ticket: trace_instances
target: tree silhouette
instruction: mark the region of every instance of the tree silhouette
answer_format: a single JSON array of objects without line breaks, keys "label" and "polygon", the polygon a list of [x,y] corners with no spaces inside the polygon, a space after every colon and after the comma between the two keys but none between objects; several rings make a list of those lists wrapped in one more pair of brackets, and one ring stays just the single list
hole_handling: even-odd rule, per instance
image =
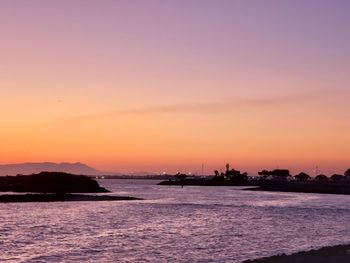
[{"label": "tree silhouette", "polygon": [[329,179],[326,175],[322,174],[320,174],[316,176],[315,179],[317,181],[328,181]]},{"label": "tree silhouette", "polygon": [[306,181],[310,179],[311,177],[307,174],[303,172],[300,173],[294,176],[296,180],[301,181]]},{"label": "tree silhouette", "polygon": [[350,178],[350,167],[348,170],[344,172],[344,175],[349,178]]},{"label": "tree silhouette", "polygon": [[346,178],[345,177],[345,176],[339,174],[335,174],[331,176],[331,179],[334,181],[340,181]]}]

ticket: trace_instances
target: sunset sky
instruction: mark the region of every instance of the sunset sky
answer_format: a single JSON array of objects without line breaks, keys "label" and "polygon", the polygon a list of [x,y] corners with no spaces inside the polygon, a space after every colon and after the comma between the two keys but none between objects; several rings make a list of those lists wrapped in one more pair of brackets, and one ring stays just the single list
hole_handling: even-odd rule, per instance
[{"label": "sunset sky", "polygon": [[326,174],[343,173],[350,165],[350,0],[289,0],[244,0],[240,1],[210,0],[143,1],[93,0],[28,1],[2,0],[0,6],[0,163],[11,163],[52,161],[83,162],[103,171],[200,172],[202,162],[208,175],[215,169],[222,170],[227,162],[237,169],[253,173],[264,168],[288,168],[295,173],[303,170],[312,174],[316,165]]}]

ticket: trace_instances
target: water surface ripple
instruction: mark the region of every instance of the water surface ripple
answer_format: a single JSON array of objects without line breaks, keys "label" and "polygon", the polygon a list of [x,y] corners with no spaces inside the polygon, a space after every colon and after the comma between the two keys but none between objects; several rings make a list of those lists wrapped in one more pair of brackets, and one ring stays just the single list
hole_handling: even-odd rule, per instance
[{"label": "water surface ripple", "polygon": [[251,192],[232,187],[191,187],[157,186],[157,181],[147,180],[101,180],[100,184],[118,194],[146,198],[144,201],[92,202],[19,203],[0,204],[0,262],[153,262],[239,262],[246,259],[272,255],[278,253],[290,253],[302,250],[350,242],[350,196],[294,193]]}]

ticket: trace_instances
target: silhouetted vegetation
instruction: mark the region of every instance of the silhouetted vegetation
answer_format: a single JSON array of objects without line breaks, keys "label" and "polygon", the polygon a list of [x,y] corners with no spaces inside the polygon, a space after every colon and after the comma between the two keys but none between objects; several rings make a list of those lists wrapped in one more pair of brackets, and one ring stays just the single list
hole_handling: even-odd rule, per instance
[{"label": "silhouetted vegetation", "polygon": [[185,180],[187,176],[186,174],[181,173],[177,173],[175,176],[176,180],[181,181]]},{"label": "silhouetted vegetation", "polygon": [[214,170],[214,176],[204,178],[202,177],[197,177],[189,176],[184,174],[178,173],[171,178],[167,181],[162,182],[159,184],[166,185],[218,185],[216,186],[225,185],[245,185],[248,181],[248,173],[244,172],[243,173],[238,170],[230,169],[229,163],[227,164],[225,173],[221,172],[220,174],[218,170]]},{"label": "silhouetted vegetation", "polygon": [[[77,193],[95,193],[110,192],[104,188],[99,186],[95,180],[89,177],[81,175],[76,175],[59,172],[40,172],[42,173],[23,176],[25,175],[10,176],[0,177],[0,191],[5,192],[30,192],[30,194],[16,194],[0,195],[0,203],[17,202],[45,202],[78,201],[107,201],[130,200],[140,200],[142,199],[125,196],[88,195],[76,194]],[[31,194],[35,192],[40,194]]]},{"label": "silhouetted vegetation", "polygon": [[334,174],[329,178],[334,181],[339,181],[347,179],[345,177],[345,176],[338,174]]},{"label": "silhouetted vegetation", "polygon": [[28,192],[51,193],[84,193],[105,192],[109,192],[104,188],[100,187],[98,183],[93,179],[89,177],[81,175],[75,175],[66,173],[56,172],[42,172],[38,174],[34,174],[26,176],[22,175],[0,177],[0,191],[5,192],[5,191],[20,192]]},{"label": "silhouetted vegetation", "polygon": [[344,176],[348,178],[349,180],[350,178],[350,168],[344,172]]},{"label": "silhouetted vegetation", "polygon": [[303,172],[302,172],[298,174],[293,177],[298,181],[307,181],[311,179],[311,177],[307,174]]},{"label": "silhouetted vegetation", "polygon": [[[239,170],[231,169],[227,163],[225,173],[221,173],[217,170],[214,171],[214,176],[206,177],[192,177],[190,178],[182,176],[180,180],[178,174],[172,179],[159,183],[163,185],[191,185],[214,186],[254,186],[254,188],[246,189],[249,190],[297,192],[314,193],[337,194],[350,194],[350,177],[343,175],[333,175],[330,180],[326,175],[321,174],[313,178],[305,172],[301,172],[295,176],[291,176],[290,171],[286,169],[263,170],[259,172],[259,176],[248,176],[247,172],[241,173]],[[350,169],[343,173],[349,175]]]},{"label": "silhouetted vegetation", "polygon": [[315,179],[317,181],[324,182],[325,181],[329,181],[329,179],[326,175],[322,174],[320,174],[316,176]]}]

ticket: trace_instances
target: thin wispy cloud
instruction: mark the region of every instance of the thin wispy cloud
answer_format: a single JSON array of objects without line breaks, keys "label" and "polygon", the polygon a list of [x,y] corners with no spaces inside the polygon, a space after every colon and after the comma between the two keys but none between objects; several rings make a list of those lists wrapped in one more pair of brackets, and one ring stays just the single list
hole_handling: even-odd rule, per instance
[{"label": "thin wispy cloud", "polygon": [[309,102],[313,99],[318,98],[313,95],[303,94],[301,95],[296,95],[275,97],[256,99],[233,99],[221,101],[194,103],[173,104],[167,105],[158,105],[154,106],[112,111],[93,114],[89,114],[69,117],[59,120],[61,122],[85,122],[94,120],[115,118],[128,115],[133,116],[163,114],[185,113],[187,114],[191,113],[196,114],[208,114],[244,108],[267,108],[276,106],[296,104],[305,102]]}]

